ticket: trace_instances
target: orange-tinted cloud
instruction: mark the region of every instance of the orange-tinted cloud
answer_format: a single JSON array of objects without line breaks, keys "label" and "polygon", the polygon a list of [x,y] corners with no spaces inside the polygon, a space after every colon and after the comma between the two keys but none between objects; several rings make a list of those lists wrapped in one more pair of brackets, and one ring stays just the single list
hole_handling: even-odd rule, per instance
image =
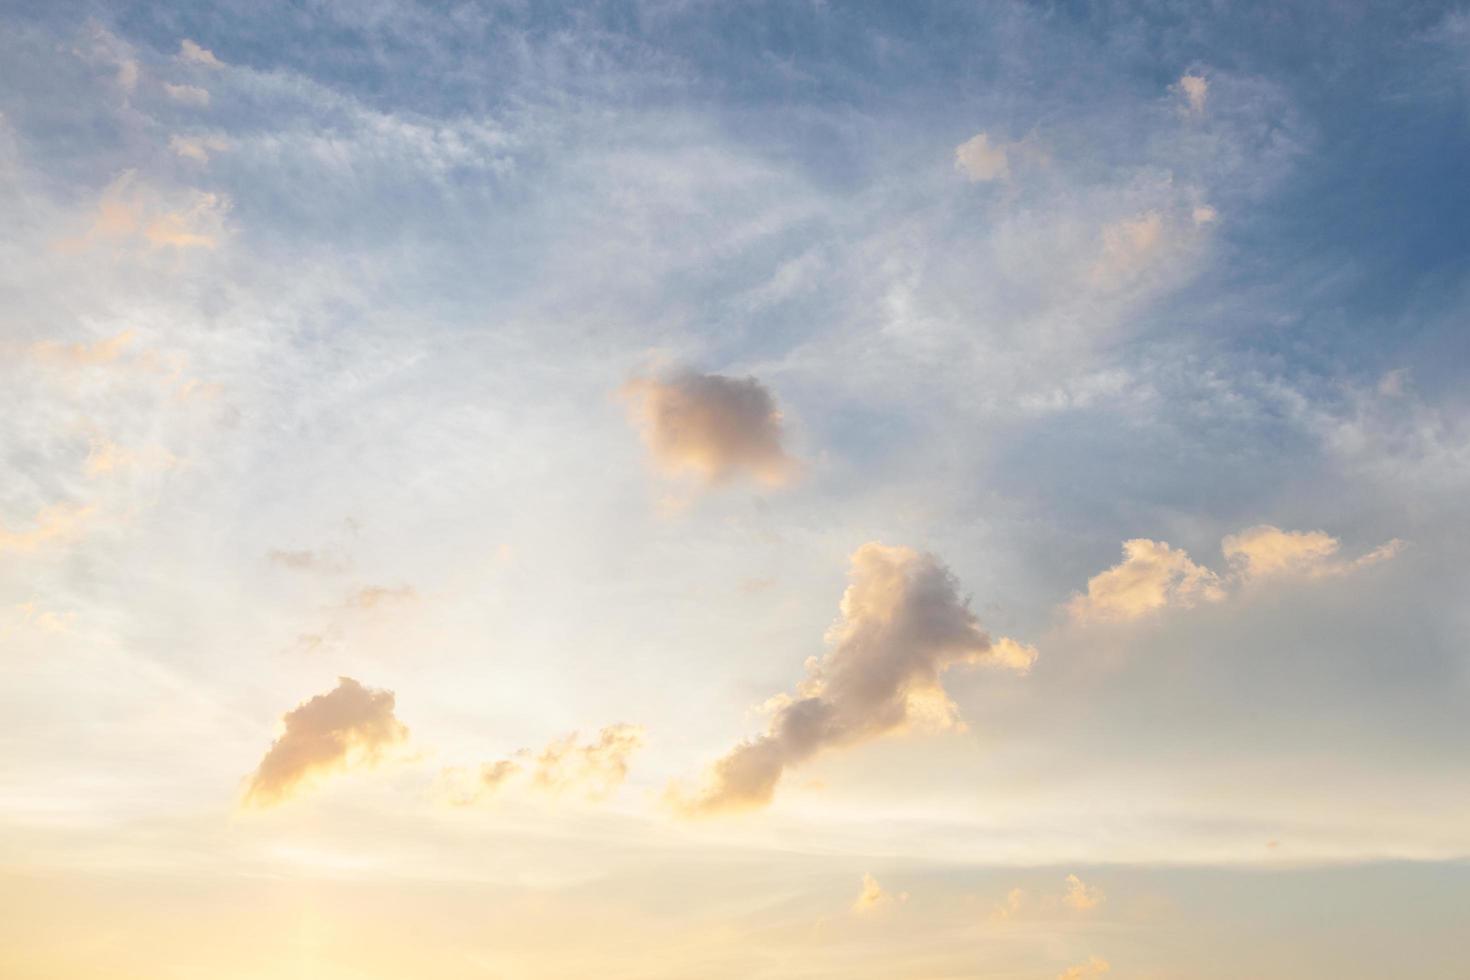
[{"label": "orange-tinted cloud", "polygon": [[946,727],[958,724],[956,709],[941,686],[941,675],[952,666],[983,663],[1025,670],[1035,658],[1034,649],[1012,641],[991,641],[960,595],[951,572],[933,556],[907,548],[868,543],[852,554],[849,584],[841,601],[841,616],[827,634],[829,649],[824,658],[808,660],[808,675],[792,696],[782,694],[770,701],[774,714],[766,733],[741,743],[711,766],[704,786],[691,797],[676,785],[670,788],[670,799],[679,810],[694,814],[759,807],[769,803],[786,768],[805,762],[824,750],[849,746],[912,727]]},{"label": "orange-tinted cloud", "polygon": [[537,790],[554,795],[574,793],[590,800],[604,800],[620,787],[628,775],[630,758],[644,743],[644,729],[637,725],[620,723],[604,727],[594,740],[584,741],[574,732],[553,741],[540,751],[522,749],[510,757],[482,765],[469,786],[456,791],[455,802],[467,805],[517,782],[522,782]]},{"label": "orange-tinted cloud", "polygon": [[1109,972],[1111,968],[1109,963],[1100,957],[1092,956],[1086,963],[1070,966],[1058,975],[1057,980],[1082,980],[1086,978],[1100,976]]},{"label": "orange-tinted cloud", "polygon": [[782,416],[770,391],[754,378],[734,378],[685,370],[665,379],[635,378],[621,389],[657,467],[668,475],[692,475],[707,484],[717,484],[742,474],[773,486],[785,483],[796,472],[797,464],[783,449]]},{"label": "orange-tinted cloud", "polygon": [[381,760],[385,752],[407,740],[409,730],[394,716],[395,700],[393,692],[368,688],[348,677],[339,677],[337,688],[300,704],[283,716],[284,731],[273,743],[249,781],[244,802],[265,808],[286,800],[304,784],[325,775],[355,767],[371,767]]},{"label": "orange-tinted cloud", "polygon": [[222,234],[224,218],[229,209],[229,201],[220,195],[192,190],[185,200],[166,203],[158,192],[139,184],[135,170],[120,174],[101,194],[91,226],[80,238],[64,240],[57,243],[64,251],[77,251],[104,241],[143,240],[153,247],[194,248],[215,248]]},{"label": "orange-tinted cloud", "polygon": [[1218,602],[1230,595],[1226,587],[1236,587],[1262,579],[1291,576],[1309,578],[1343,575],[1393,558],[1405,545],[1396,538],[1350,562],[1336,558],[1341,542],[1322,531],[1295,532],[1268,525],[1259,525],[1222,538],[1221,548],[1230,572],[1221,575],[1193,562],[1185,551],[1150,539],[1134,539],[1124,542],[1124,561],[1088,579],[1086,595],[1075,595],[1066,606],[1071,617],[1078,622],[1117,622],[1137,619],[1168,607],[1189,608],[1201,601]]},{"label": "orange-tinted cloud", "polygon": [[62,542],[76,538],[94,511],[94,507],[69,504],[54,504],[39,511],[28,529],[16,531],[0,525],[0,553],[9,552],[30,553],[51,542]]},{"label": "orange-tinted cloud", "polygon": [[902,892],[895,895],[885,891],[871,874],[865,873],[862,878],[860,892],[850,908],[854,913],[861,914],[873,912],[896,903],[905,903],[909,897],[908,892]]}]

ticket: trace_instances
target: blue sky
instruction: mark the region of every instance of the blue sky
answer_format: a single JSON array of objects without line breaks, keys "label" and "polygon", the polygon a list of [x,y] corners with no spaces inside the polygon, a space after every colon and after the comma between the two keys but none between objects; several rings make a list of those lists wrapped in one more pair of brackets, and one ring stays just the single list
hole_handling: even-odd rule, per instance
[{"label": "blue sky", "polygon": [[[374,977],[407,962],[417,922],[445,922],[436,976],[554,976],[585,968],[531,940],[571,929],[608,976],[1065,976],[1222,977],[1384,977],[1389,949],[1407,973],[1457,968],[1449,909],[1470,891],[1466,752],[1470,310],[1470,11],[1454,4],[430,4],[379,2],[21,4],[0,11],[0,407],[0,710],[14,721],[0,740],[0,896],[33,917],[0,960],[22,976],[86,976],[105,961],[160,976],[151,937],[188,893],[224,909],[270,879],[311,914],[197,922],[250,940],[230,976]],[[422,889],[366,948],[350,945],[371,914],[335,892],[345,881],[382,895],[404,880]],[[116,936],[57,910],[107,907],[117,880],[149,898]],[[218,970],[204,942],[170,951],[169,971]],[[462,905],[478,889],[499,930],[478,936]],[[1262,938],[1247,971],[1220,921]],[[1107,898],[1070,902],[1069,873]],[[1299,910],[1340,908],[1341,929]]]}]

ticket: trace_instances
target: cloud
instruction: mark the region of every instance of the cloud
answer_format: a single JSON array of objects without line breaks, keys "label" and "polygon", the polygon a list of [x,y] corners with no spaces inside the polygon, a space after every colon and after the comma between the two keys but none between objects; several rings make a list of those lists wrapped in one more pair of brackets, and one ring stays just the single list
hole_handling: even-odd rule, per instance
[{"label": "cloud", "polygon": [[1065,905],[1077,911],[1087,911],[1096,907],[1106,900],[1101,889],[1096,886],[1090,886],[1086,884],[1075,874],[1069,874],[1066,879],[1067,890],[1062,900]]},{"label": "cloud", "polygon": [[1218,577],[1208,569],[1194,563],[1184,550],[1171,548],[1167,543],[1140,538],[1123,542],[1124,560],[1117,565],[1088,579],[1087,594],[1074,596],[1067,607],[1075,620],[1113,622],[1135,619],[1168,606],[1190,607],[1200,601],[1220,601],[1226,594]]},{"label": "cloud", "polygon": [[69,504],[54,504],[39,511],[35,517],[31,528],[21,531],[13,531],[0,524],[0,552],[30,553],[51,542],[62,542],[76,538],[94,511],[94,507]]},{"label": "cloud", "polygon": [[179,157],[207,164],[211,152],[222,152],[230,148],[230,142],[223,137],[211,135],[192,137],[173,135],[170,139],[169,147]]},{"label": "cloud", "polygon": [[1218,212],[1213,206],[1206,204],[1194,206],[1191,215],[1192,219],[1197,226],[1201,226],[1213,223],[1218,220]]},{"label": "cloud", "polygon": [[660,470],[672,475],[692,474],[708,485],[723,483],[741,472],[769,485],[782,485],[796,472],[797,464],[782,448],[782,416],[770,391],[753,377],[736,378],[684,370],[664,380],[636,377],[621,389],[630,406],[630,413]]},{"label": "cloud", "polygon": [[1088,580],[1086,595],[1074,595],[1066,606],[1073,620],[1084,622],[1118,622],[1137,619],[1167,607],[1189,608],[1201,601],[1218,602],[1228,597],[1227,587],[1279,576],[1314,578],[1346,574],[1390,559],[1401,551],[1405,543],[1396,538],[1349,562],[1335,558],[1341,543],[1323,531],[1289,532],[1271,525],[1260,525],[1223,537],[1221,546],[1230,573],[1224,577],[1192,561],[1186,551],[1150,539],[1133,539],[1123,543],[1124,561]]},{"label": "cloud", "polygon": [[348,677],[339,677],[336,689],[314,697],[284,714],[284,732],[275,740],[251,777],[244,802],[266,808],[286,800],[303,784],[321,776],[351,768],[375,766],[386,751],[408,739],[408,730],[394,715],[395,700],[393,692],[368,688]]},{"label": "cloud", "polygon": [[774,713],[766,733],[738,745],[709,768],[704,787],[690,797],[676,784],[670,787],[669,800],[682,812],[697,814],[753,808],[769,803],[785,770],[826,750],[851,746],[912,727],[946,728],[958,725],[956,710],[941,686],[941,675],[952,666],[983,663],[1025,670],[1035,658],[1035,650],[1013,641],[991,641],[958,593],[955,578],[936,557],[907,548],[868,543],[855,550],[838,620],[827,633],[827,655],[807,661],[808,677],[797,687],[796,696],[780,695],[768,702]]},{"label": "cloud", "polygon": [[1189,111],[1196,115],[1202,115],[1205,109],[1209,88],[1207,79],[1201,75],[1190,72],[1183,75],[1175,85],[1176,90],[1185,100]]},{"label": "cloud", "polygon": [[219,68],[223,65],[212,52],[190,39],[181,39],[179,52],[177,56],[180,61],[212,68]]},{"label": "cloud", "polygon": [[36,360],[48,363],[70,366],[93,366],[113,363],[121,357],[125,349],[135,338],[134,331],[126,330],[113,336],[90,343],[61,344],[51,341],[38,341],[30,346],[29,353]]},{"label": "cloud", "polygon": [[[272,549],[265,554],[268,560],[289,569],[300,571],[338,572],[344,570],[344,562],[309,549],[296,550]],[[387,598],[413,598],[417,595],[411,587],[401,587],[395,590],[378,587],[367,587],[353,594],[346,604],[367,609]]]},{"label": "cloud", "polygon": [[138,182],[136,171],[128,170],[117,177],[101,194],[91,227],[80,239],[64,240],[57,244],[65,250],[73,250],[105,240],[122,240],[140,238],[155,247],[196,248],[215,248],[222,231],[224,217],[230,207],[228,199],[220,195],[198,191],[190,191],[186,199],[170,204],[163,202],[158,194]]},{"label": "cloud", "polygon": [[1091,273],[1095,285],[1113,287],[1123,285],[1139,276],[1162,250],[1166,235],[1163,217],[1158,211],[1152,210],[1107,224],[1102,229],[1102,251]]},{"label": "cloud", "polygon": [[901,904],[909,899],[907,891],[894,895],[885,891],[871,874],[863,873],[859,894],[850,908],[855,913],[860,914],[872,912],[896,902]]},{"label": "cloud", "polygon": [[1008,179],[1010,175],[1009,156],[1007,143],[992,143],[987,133],[980,132],[957,147],[954,153],[954,167],[972,182],[987,182]]},{"label": "cloud", "polygon": [[452,800],[459,805],[469,804],[519,782],[539,791],[557,796],[573,792],[590,800],[601,800],[610,796],[627,779],[630,757],[644,745],[645,730],[639,725],[620,723],[602,728],[595,740],[583,742],[576,731],[553,741],[540,751],[523,749],[506,758],[483,764],[466,787],[463,770],[450,770],[445,774],[459,784]]},{"label": "cloud", "polygon": [[388,603],[400,601],[413,601],[419,597],[415,587],[405,585],[396,587],[372,586],[363,587],[349,595],[344,602],[345,607],[359,609],[372,609]]},{"label": "cloud", "polygon": [[1063,913],[1064,908],[1079,913],[1089,912],[1103,903],[1107,899],[1099,887],[1086,884],[1075,874],[1068,874],[1064,880],[1065,889],[1062,893],[1038,894],[1017,887],[1008,892],[1004,900],[996,905],[993,918],[1004,920],[1026,917],[1053,917]]},{"label": "cloud", "polygon": [[1091,956],[1087,962],[1069,967],[1059,974],[1057,980],[1084,980],[1084,978],[1100,976],[1110,971],[1110,964],[1105,960],[1096,956]]},{"label": "cloud", "polygon": [[193,107],[207,107],[210,102],[210,93],[202,87],[184,84],[164,83],[164,91],[171,100],[177,103]]},{"label": "cloud", "polygon": [[1225,537],[1222,541],[1222,550],[1227,562],[1242,581],[1247,581],[1285,575],[1313,577],[1344,574],[1394,557],[1404,546],[1397,538],[1352,561],[1342,561],[1335,558],[1341,546],[1339,540],[1322,531],[1288,532],[1271,525],[1259,525]]}]

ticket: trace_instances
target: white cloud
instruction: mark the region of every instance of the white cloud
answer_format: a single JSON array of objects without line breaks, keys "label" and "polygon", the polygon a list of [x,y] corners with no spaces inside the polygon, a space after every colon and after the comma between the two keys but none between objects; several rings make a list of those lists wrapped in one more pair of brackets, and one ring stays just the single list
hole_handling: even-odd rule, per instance
[{"label": "white cloud", "polygon": [[973,182],[986,182],[1009,179],[1010,174],[1009,152],[1007,144],[992,141],[987,133],[981,132],[959,145],[955,151],[955,168]]}]

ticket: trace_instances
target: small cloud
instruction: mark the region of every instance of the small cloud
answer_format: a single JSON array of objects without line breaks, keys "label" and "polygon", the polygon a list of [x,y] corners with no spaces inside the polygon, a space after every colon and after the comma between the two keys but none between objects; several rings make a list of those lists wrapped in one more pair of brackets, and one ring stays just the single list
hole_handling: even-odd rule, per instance
[{"label": "small cloud", "polygon": [[1290,532],[1271,525],[1258,525],[1222,539],[1222,550],[1227,562],[1242,582],[1284,575],[1315,577],[1345,574],[1363,567],[1391,559],[1404,547],[1403,542],[1396,538],[1352,561],[1342,561],[1335,558],[1341,546],[1339,540],[1322,531]]},{"label": "small cloud", "polygon": [[406,741],[409,731],[394,715],[395,700],[393,692],[368,688],[348,677],[339,677],[337,688],[300,704],[283,716],[284,731],[273,743],[250,779],[245,798],[246,805],[270,807],[286,800],[303,785],[322,776],[352,768],[369,768],[378,764],[388,750]]},{"label": "small cloud", "polygon": [[1201,75],[1191,72],[1183,75],[1175,85],[1175,89],[1184,99],[1189,112],[1195,115],[1202,115],[1205,110],[1209,87],[1207,79]]},{"label": "small cloud", "polygon": [[212,68],[219,68],[224,66],[209,49],[204,48],[193,40],[185,38],[181,40],[179,52],[177,56],[180,61]]},{"label": "small cloud", "polygon": [[1338,560],[1339,540],[1321,531],[1289,532],[1271,525],[1259,525],[1222,538],[1221,547],[1230,571],[1226,577],[1193,562],[1185,551],[1148,539],[1133,539],[1123,543],[1124,561],[1089,579],[1086,595],[1074,595],[1067,605],[1068,614],[1078,622],[1119,622],[1132,620],[1169,607],[1190,608],[1201,601],[1218,602],[1228,597],[1227,587],[1280,576],[1315,578],[1345,574],[1394,558],[1406,545],[1396,538],[1351,561]]},{"label": "small cloud", "polygon": [[1064,879],[1065,889],[1062,893],[1032,893],[1020,888],[1010,890],[1003,901],[995,905],[994,918],[1002,920],[1055,917],[1066,914],[1066,910],[1081,913],[1090,912],[1105,901],[1105,895],[1099,887],[1086,884],[1075,874],[1070,874]]},{"label": "small cloud", "polygon": [[1410,379],[1408,368],[1398,368],[1386,372],[1380,379],[1376,387],[1379,395],[1389,398],[1403,397]]},{"label": "small cloud", "polygon": [[178,458],[163,448],[155,446],[138,449],[130,449],[99,436],[95,436],[90,440],[89,451],[83,466],[86,475],[93,479],[118,473],[125,470],[148,469],[166,470],[176,466]]},{"label": "small cloud", "polygon": [[1161,251],[1165,238],[1165,226],[1162,215],[1157,211],[1151,210],[1135,216],[1113,222],[1102,228],[1102,251],[1092,270],[1092,279],[1095,285],[1110,288],[1122,286],[1138,277],[1153,261]]},{"label": "small cloud", "polygon": [[893,895],[885,891],[871,874],[863,873],[859,894],[850,908],[856,914],[870,913],[895,903],[902,904],[910,898],[906,891]]},{"label": "small cloud", "polygon": [[971,182],[988,182],[1009,179],[1010,169],[1008,145],[1000,142],[993,143],[987,133],[980,132],[957,147],[954,153],[954,167]]},{"label": "small cloud", "polygon": [[34,600],[15,605],[13,618],[22,626],[43,633],[63,633],[70,630],[75,614],[71,612],[60,613],[42,608]]},{"label": "small cloud", "polygon": [[63,543],[77,537],[94,512],[94,507],[69,504],[55,504],[42,509],[36,515],[29,530],[13,531],[0,524],[0,553],[32,553],[48,543]]},{"label": "small cloud", "polygon": [[522,749],[510,757],[483,764],[466,787],[463,770],[450,770],[445,774],[461,785],[453,796],[453,803],[467,805],[494,794],[519,781],[538,791],[557,796],[571,792],[593,801],[607,799],[627,778],[630,758],[644,745],[645,733],[642,726],[620,723],[604,727],[593,741],[584,741],[574,732],[553,741],[540,751]]},{"label": "small cloud", "polygon": [[[343,570],[343,563],[339,560],[308,549],[297,550],[271,549],[265,554],[269,561],[295,571],[326,572],[338,572]],[[362,605],[365,601],[369,607],[389,596],[381,594],[395,590],[374,589],[370,587],[360,591],[347,601],[349,605]],[[413,591],[410,587],[396,590],[400,597],[411,598]],[[401,595],[407,588],[408,596]]]},{"label": "small cloud", "polygon": [[1196,226],[1201,226],[1214,223],[1218,220],[1218,211],[1212,206],[1205,204],[1196,206],[1192,209],[1192,218]]},{"label": "small cloud", "polygon": [[172,101],[180,104],[198,108],[208,106],[210,102],[210,94],[207,89],[197,86],[182,84],[165,83],[163,87],[166,94]]},{"label": "small cloud", "polygon": [[415,588],[406,585],[397,587],[369,586],[359,589],[351,594],[344,602],[345,607],[366,610],[392,603],[414,601],[419,597]]},{"label": "small cloud", "polygon": [[1069,874],[1065,880],[1067,888],[1062,900],[1065,905],[1076,911],[1088,911],[1095,908],[1106,899],[1100,887],[1086,885],[1076,874]]},{"label": "small cloud", "polygon": [[848,747],[911,728],[960,728],[957,710],[942,688],[941,675],[951,667],[981,663],[1024,671],[1034,659],[1034,650],[1012,641],[992,641],[969,610],[950,571],[932,555],[873,542],[864,545],[852,554],[849,584],[840,602],[840,617],[827,633],[827,655],[807,661],[807,678],[797,686],[795,695],[779,694],[767,703],[774,715],[765,734],[744,741],[710,765],[703,787],[690,797],[677,783],[669,788],[668,801],[688,815],[756,808],[769,804],[786,769],[801,764],[823,751]]},{"label": "small cloud", "polygon": [[115,82],[124,92],[131,93],[136,90],[140,75],[139,64],[134,60],[129,59],[118,63]]},{"label": "small cloud", "polygon": [[37,361],[68,366],[95,366],[113,363],[121,357],[126,347],[133,342],[135,335],[133,331],[127,330],[113,336],[89,343],[62,344],[51,341],[39,341],[29,346],[28,353]]},{"label": "small cloud", "polygon": [[177,156],[203,164],[208,162],[211,153],[224,151],[230,148],[230,142],[223,137],[211,135],[192,137],[173,135],[170,140],[169,146]]},{"label": "small cloud", "polygon": [[1092,955],[1086,963],[1070,966],[1057,976],[1057,980],[1082,980],[1086,978],[1100,976],[1110,971],[1110,965],[1106,960]]},{"label": "small cloud", "polygon": [[1218,577],[1208,569],[1194,563],[1184,550],[1171,548],[1167,543],[1140,538],[1123,542],[1123,562],[1088,579],[1086,595],[1075,595],[1068,604],[1069,614],[1077,621],[1117,622],[1136,619],[1169,606],[1189,607],[1200,601],[1220,601],[1226,595]]},{"label": "small cloud", "polygon": [[191,191],[186,202],[165,203],[157,193],[138,183],[136,172],[129,170],[120,175],[102,192],[91,227],[78,239],[63,240],[57,245],[64,250],[73,251],[102,241],[140,238],[155,247],[196,248],[213,248],[217,243],[229,205],[228,199],[215,194],[198,191]]},{"label": "small cloud", "polygon": [[716,485],[743,473],[772,486],[788,482],[798,467],[782,446],[782,416],[770,391],[753,377],[735,378],[684,370],[665,379],[635,378],[621,390],[658,468],[669,475],[691,474],[707,485]]}]

